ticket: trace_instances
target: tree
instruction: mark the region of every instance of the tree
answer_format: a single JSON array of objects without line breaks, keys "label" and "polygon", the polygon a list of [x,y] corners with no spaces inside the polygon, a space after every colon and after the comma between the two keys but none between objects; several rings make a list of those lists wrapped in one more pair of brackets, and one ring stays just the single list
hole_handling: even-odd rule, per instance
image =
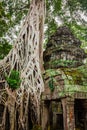
[{"label": "tree", "polygon": [[[6,129],[4,128],[11,130],[17,129],[20,130],[26,130],[28,129],[30,124],[29,124],[31,121],[32,126],[36,124],[39,124],[40,111],[40,96],[43,90],[44,86],[41,72],[42,66],[41,61],[42,63],[42,52],[43,34],[44,16],[44,12],[45,8],[44,1],[40,0],[32,0],[30,7],[30,11],[29,11],[21,31],[16,42],[13,47],[9,54],[2,60],[0,62],[0,76],[1,74],[0,80],[4,80],[5,84],[5,91],[6,97],[5,97],[3,102],[4,106],[4,111],[2,121],[1,129]],[[9,87],[7,83],[6,85],[6,75],[11,75],[12,70],[13,70],[19,71],[20,75],[21,82],[20,87],[19,89],[15,90],[10,89],[10,85]],[[4,95],[2,93],[2,100]],[[3,89],[2,92],[4,91]],[[29,117],[28,115],[29,113]],[[9,121],[9,125],[8,123]]]},{"label": "tree", "polygon": [[[18,130],[27,130],[29,126],[30,121],[32,125],[31,127],[35,124],[39,124],[40,110],[39,112],[40,106],[40,96],[44,89],[44,85],[42,77],[42,73],[41,70],[43,69],[42,62],[43,51],[42,50],[43,37],[44,19],[44,10],[45,5],[43,0],[32,0],[30,7],[30,11],[29,11],[20,33],[16,42],[13,46],[13,47],[9,53],[4,59],[0,61],[0,79],[5,81],[5,90],[6,98],[3,99],[4,95],[2,95],[3,102],[4,106],[4,111],[1,129],[5,129],[9,121],[8,129],[13,130],[18,128]],[[57,19],[59,15],[60,20],[64,23],[63,24],[69,23],[67,25],[74,28],[76,32],[77,31],[77,27],[81,29],[79,25],[76,22],[77,19],[74,19],[75,8],[72,8],[75,6],[71,6],[69,2],[70,1],[55,0],[54,2],[49,0],[46,1],[47,9],[47,14],[46,21],[48,29],[48,37],[56,30],[57,26],[56,17]],[[6,75],[11,75],[12,70],[17,71],[20,73],[20,77],[21,81],[20,88],[16,90],[12,90],[8,85],[6,79]],[[65,2],[69,5],[70,5],[70,8],[68,8],[70,11],[70,15],[71,19],[66,15],[67,13],[67,9],[65,12],[66,3],[64,6],[63,3]],[[0,6],[3,8],[1,12],[5,12],[3,6]],[[73,4],[77,6],[76,2],[75,0]],[[83,6],[82,2],[78,3],[82,5],[83,8]],[[11,20],[11,15],[9,16]],[[6,23],[7,28],[9,28]],[[72,12],[71,8],[72,9],[74,10]],[[14,10],[13,12],[10,13],[14,13]],[[85,21],[84,24],[86,25]],[[70,19],[70,24],[69,22]],[[8,117],[6,116],[9,115]]]},{"label": "tree", "polygon": [[[86,0],[83,1],[79,0],[72,0],[74,1],[68,0],[56,0],[52,1],[50,0],[46,0],[46,18],[45,22],[47,29],[45,33],[45,42],[47,45],[48,38],[56,31],[57,27],[61,26],[62,25],[67,25],[83,43],[82,47],[86,50],[87,40],[87,22],[86,17],[87,13]],[[1,44],[6,41],[6,43],[14,44],[15,40],[16,39],[20,29],[21,25],[22,22],[28,11],[29,6],[30,4],[30,0],[6,0],[8,1],[2,0],[4,1],[0,2],[0,18],[1,16],[0,27],[2,28],[0,33],[1,41],[0,39],[0,44]]]},{"label": "tree", "polygon": [[[0,29],[1,27],[0,34],[0,45],[1,45],[0,47],[3,46],[3,42],[5,47],[6,45],[5,49],[4,47],[5,52],[3,51],[1,51],[1,52],[3,56],[0,57],[0,59],[4,58],[4,55],[5,57],[8,53],[8,50],[10,50],[11,46],[8,44],[13,44],[15,40],[14,41],[15,36],[17,39],[17,34],[19,33],[20,27],[22,25],[20,25],[22,22],[27,13],[29,8],[30,2],[29,0],[24,0],[26,1],[21,0],[15,1],[17,0],[13,1],[15,0],[4,0],[0,1]],[[5,53],[6,51],[7,53]]]}]

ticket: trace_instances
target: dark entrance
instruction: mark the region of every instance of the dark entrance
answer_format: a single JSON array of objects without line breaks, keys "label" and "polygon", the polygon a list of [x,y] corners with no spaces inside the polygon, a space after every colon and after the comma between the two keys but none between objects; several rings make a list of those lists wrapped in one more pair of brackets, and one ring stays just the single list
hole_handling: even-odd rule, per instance
[{"label": "dark entrance", "polygon": [[75,109],[74,107],[75,117],[75,127],[80,130],[87,130],[87,100],[83,99],[76,99],[75,102],[75,107],[74,105]]},{"label": "dark entrance", "polygon": [[2,104],[0,104],[0,124],[2,124],[2,121],[4,109],[4,105]]},{"label": "dark entrance", "polygon": [[62,106],[61,102],[57,101],[53,101],[52,103],[52,107],[53,121],[53,130],[64,130],[63,125],[63,113]]},{"label": "dark entrance", "polygon": [[6,119],[5,126],[5,130],[10,130],[10,116],[8,108],[6,110]]}]

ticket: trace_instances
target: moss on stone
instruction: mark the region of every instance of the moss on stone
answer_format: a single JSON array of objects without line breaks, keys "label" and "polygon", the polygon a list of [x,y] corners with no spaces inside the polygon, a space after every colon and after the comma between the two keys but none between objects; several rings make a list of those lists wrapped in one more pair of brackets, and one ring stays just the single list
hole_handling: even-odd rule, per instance
[{"label": "moss on stone", "polygon": [[86,57],[87,59],[87,55],[84,51],[80,46],[81,46],[81,41],[75,37],[69,29],[70,28],[64,27],[60,27],[56,32],[49,40],[45,51],[44,52],[44,67],[45,69],[44,78],[46,82],[46,85],[49,84],[50,78],[52,76],[54,83],[53,81],[53,86],[55,86],[56,92],[58,92],[60,96],[68,95],[72,95],[77,92],[87,92],[87,66],[86,64],[85,66],[83,61]]},{"label": "moss on stone", "polygon": [[[44,74],[45,80],[47,79],[49,83],[50,79],[51,76],[53,80],[54,81],[52,85],[58,90],[60,96],[63,96],[69,94],[67,95],[72,95],[77,92],[87,92],[87,66],[85,65],[75,68],[64,68],[54,69],[50,69],[46,70]],[[64,82],[64,85],[61,86],[61,80],[65,81]],[[57,77],[58,77],[58,78],[55,78]],[[59,78],[59,82],[58,79]]]}]

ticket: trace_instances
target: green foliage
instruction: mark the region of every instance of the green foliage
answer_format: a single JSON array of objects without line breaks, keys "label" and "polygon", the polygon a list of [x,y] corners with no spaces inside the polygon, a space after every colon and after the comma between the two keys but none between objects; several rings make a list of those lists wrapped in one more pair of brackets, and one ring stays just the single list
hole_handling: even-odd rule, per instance
[{"label": "green foliage", "polygon": [[1,37],[7,32],[9,28],[11,28],[18,24],[19,24],[19,23],[23,16],[27,14],[28,11],[29,3],[27,2],[24,3],[23,1],[19,1],[19,0],[14,3],[13,0],[5,0],[7,1],[2,0],[2,2],[0,2],[0,29],[1,27],[0,32],[0,37]]},{"label": "green foliage", "polygon": [[75,0],[71,1],[73,0],[68,0],[67,3],[68,8],[69,7],[71,15],[77,8],[78,10],[78,6],[80,6],[80,2],[79,4],[78,0]]},{"label": "green foliage", "polygon": [[0,59],[3,59],[9,52],[12,47],[12,45],[10,45],[4,38],[1,44],[0,42]]},{"label": "green foliage", "polygon": [[[23,18],[27,13],[29,8],[30,0],[24,0],[26,1],[22,0],[4,0],[0,1],[0,59],[2,59],[7,55],[11,48],[11,45],[8,44],[13,42],[12,41],[15,39],[13,38],[15,34],[16,35],[17,35],[19,31],[18,27],[20,26],[20,23]],[[12,30],[14,30],[14,34],[13,32],[11,33]],[[12,28],[16,27],[15,28],[15,29]],[[9,42],[7,41],[9,40]],[[8,37],[8,40],[7,39]]]},{"label": "green foliage", "polygon": [[[66,0],[68,1],[60,0],[56,0],[52,1],[46,0],[47,10],[47,15],[45,24],[46,23],[48,27],[48,29],[46,31],[45,36],[46,34],[46,39],[45,44],[48,43],[48,38],[53,34],[51,33],[56,31],[55,30],[59,27],[57,26],[64,25],[69,26],[76,36],[77,37],[81,40],[83,44],[82,43],[82,47],[87,51],[86,49],[87,43],[87,23],[86,19],[87,13],[87,0]],[[80,13],[78,12],[81,11]],[[55,21],[53,22],[50,21]],[[58,24],[57,22],[58,20]]]},{"label": "green foliage", "polygon": [[46,70],[44,75],[44,79],[48,77],[50,77],[49,80],[48,85],[49,83],[49,87],[51,91],[52,92],[53,92],[55,88],[54,84],[55,80],[54,77],[59,74],[60,74],[60,72],[56,70],[52,69],[47,69],[49,70]]},{"label": "green foliage", "polygon": [[6,21],[8,18],[8,14],[6,14],[5,10],[5,6],[3,6],[3,2],[0,2],[0,37],[4,36],[3,35],[7,30],[9,25],[6,23]]},{"label": "green foliage", "polygon": [[87,26],[81,25],[79,25],[75,22],[71,22],[73,23],[67,23],[67,24],[70,28],[72,30],[73,34],[76,34],[74,35],[82,41],[82,48],[83,46],[84,50],[87,45]]},{"label": "green foliage", "polygon": [[[68,0],[64,2],[63,0],[46,0],[46,18],[45,23],[47,27],[47,29],[45,33],[45,44],[47,44],[49,38],[56,30],[59,25],[60,27],[59,23],[69,26],[74,33],[83,43],[82,47],[85,48],[87,45],[87,21],[81,18],[79,14],[73,15],[76,13],[80,10],[82,11],[86,18],[87,12],[87,0]],[[4,35],[9,31],[7,30],[14,28],[17,24],[19,27],[20,22],[27,13],[29,8],[30,2],[30,0],[11,0],[2,0],[2,2],[0,2],[0,37],[4,37]],[[0,44],[3,44],[4,40],[3,38],[1,41],[0,39]],[[16,30],[15,32],[16,36],[18,32]],[[58,24],[57,21],[60,21]],[[2,55],[1,58],[3,57]],[[9,37],[9,34],[8,35]]]},{"label": "green foliage", "polygon": [[46,9],[47,11],[45,23],[48,27],[48,28],[45,33],[46,38],[46,42],[48,42],[49,37],[55,32],[58,26],[57,27],[57,22],[55,21],[55,17],[58,16],[58,12],[60,11],[62,6],[61,7],[62,1],[63,0],[53,0],[55,1],[46,0]]},{"label": "green foliage", "polygon": [[49,87],[52,92],[54,91],[54,82],[53,77],[50,77],[49,83]]},{"label": "green foliage", "polygon": [[78,1],[80,4],[83,10],[84,9],[86,12],[87,10],[87,0],[78,0]]},{"label": "green foliage", "polygon": [[10,76],[8,77],[6,77],[7,83],[8,83],[10,88],[15,89],[19,88],[20,87],[20,83],[21,83],[19,71],[13,70],[12,69]]},{"label": "green foliage", "polygon": [[53,33],[54,35],[55,30],[56,32],[57,26],[57,25],[54,19],[51,19],[49,22],[48,31],[46,32],[48,35],[49,38]]}]

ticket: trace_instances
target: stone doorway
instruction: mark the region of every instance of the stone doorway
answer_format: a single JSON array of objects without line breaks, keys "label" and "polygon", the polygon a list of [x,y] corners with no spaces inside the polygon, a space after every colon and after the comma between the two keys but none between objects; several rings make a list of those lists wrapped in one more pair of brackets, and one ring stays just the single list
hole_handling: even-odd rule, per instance
[{"label": "stone doorway", "polygon": [[55,101],[57,102],[53,101],[52,102],[52,107],[53,121],[53,130],[64,130],[63,125],[63,111],[61,101]]},{"label": "stone doorway", "polygon": [[59,113],[52,113],[54,114],[53,117],[53,130],[64,130],[63,127],[63,114]]},{"label": "stone doorway", "polygon": [[87,130],[87,99],[77,99],[76,98],[74,107],[75,119],[75,126],[76,130],[78,129],[79,130]]},{"label": "stone doorway", "polygon": [[64,125],[63,120],[63,111],[62,104],[60,100],[48,100],[43,102],[42,117],[43,117],[42,120],[42,130],[49,130],[47,129],[52,130],[64,130],[64,126],[63,123]]}]

